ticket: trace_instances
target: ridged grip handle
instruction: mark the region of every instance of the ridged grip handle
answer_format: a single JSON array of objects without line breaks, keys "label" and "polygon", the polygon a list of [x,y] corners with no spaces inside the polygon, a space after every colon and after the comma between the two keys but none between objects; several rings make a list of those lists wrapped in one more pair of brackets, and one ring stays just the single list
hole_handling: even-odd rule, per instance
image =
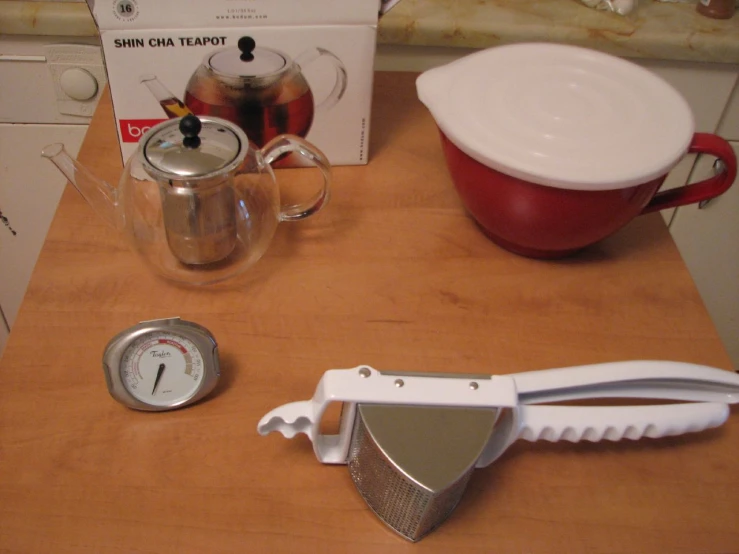
[{"label": "ridged grip handle", "polygon": [[680,404],[645,406],[587,407],[563,406],[520,406],[519,411],[519,424],[517,438],[530,441],[545,440],[552,442],[563,440],[574,442],[585,440],[593,442],[604,440],[618,441],[624,438],[635,440],[643,437],[656,438],[700,431],[719,426],[725,422],[729,414],[729,405],[718,403],[689,403]]},{"label": "ridged grip handle", "polygon": [[280,406],[272,410],[262,418],[258,424],[257,428],[259,435],[266,435],[272,432],[279,432],[286,438],[291,439],[301,432],[312,438],[314,429],[316,424],[313,402],[309,401],[298,401]]}]

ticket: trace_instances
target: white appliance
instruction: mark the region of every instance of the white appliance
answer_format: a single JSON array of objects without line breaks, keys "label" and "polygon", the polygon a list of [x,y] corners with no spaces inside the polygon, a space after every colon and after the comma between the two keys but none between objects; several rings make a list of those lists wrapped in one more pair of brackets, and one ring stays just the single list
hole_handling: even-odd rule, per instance
[{"label": "white appliance", "polygon": [[39,156],[44,145],[54,142],[63,142],[71,154],[76,156],[106,81],[101,51],[97,38],[21,36],[0,35],[0,213],[0,347],[0,356],[14,324],[31,275],[65,185],[65,180],[52,165]]}]

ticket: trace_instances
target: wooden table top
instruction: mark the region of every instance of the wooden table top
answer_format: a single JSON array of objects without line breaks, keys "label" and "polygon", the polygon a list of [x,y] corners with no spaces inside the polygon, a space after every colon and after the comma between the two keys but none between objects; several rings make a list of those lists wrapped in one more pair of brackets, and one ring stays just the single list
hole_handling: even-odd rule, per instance
[{"label": "wooden table top", "polygon": [[[199,289],[175,286],[148,273],[123,240],[97,218],[72,188],[67,186],[0,365],[0,552],[74,552],[426,552],[728,552],[739,552],[739,419],[736,413],[720,429],[676,438],[609,443],[517,443],[491,467],[475,471],[462,502],[446,523],[416,545],[407,542],[385,527],[360,498],[345,467],[320,465],[304,435],[289,441],[278,435],[258,436],[255,425],[266,412],[282,403],[309,398],[324,370],[368,364],[378,369],[495,374],[630,359],[664,359],[706,364],[726,369],[732,366],[660,215],[641,216],[614,236],[571,259],[548,263],[515,256],[490,243],[464,214],[446,172],[433,120],[415,96],[413,74],[376,74],[369,166],[335,167],[333,200],[315,219],[281,225],[268,253],[250,272],[230,283]],[[198,405],[170,413],[142,413],[123,408],[109,397],[101,369],[101,352],[114,333],[139,321],[176,315],[206,325],[219,341],[223,375],[213,396]],[[107,97],[98,108],[79,157],[96,173],[116,183],[120,165],[110,103]],[[302,179],[308,170],[278,171],[281,181]]]}]

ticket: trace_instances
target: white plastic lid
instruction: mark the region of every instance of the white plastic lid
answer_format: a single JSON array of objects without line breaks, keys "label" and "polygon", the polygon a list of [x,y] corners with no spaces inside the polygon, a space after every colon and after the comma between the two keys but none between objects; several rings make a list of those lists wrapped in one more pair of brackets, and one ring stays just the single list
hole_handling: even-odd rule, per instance
[{"label": "white plastic lid", "polygon": [[461,150],[476,160],[501,172],[535,183],[554,187],[585,190],[607,190],[637,185],[666,174],[687,151],[694,132],[693,115],[687,102],[673,87],[651,72],[635,64],[616,57],[580,47],[538,43],[528,43],[491,48],[423,73],[417,80],[418,96],[431,112],[441,130]]}]

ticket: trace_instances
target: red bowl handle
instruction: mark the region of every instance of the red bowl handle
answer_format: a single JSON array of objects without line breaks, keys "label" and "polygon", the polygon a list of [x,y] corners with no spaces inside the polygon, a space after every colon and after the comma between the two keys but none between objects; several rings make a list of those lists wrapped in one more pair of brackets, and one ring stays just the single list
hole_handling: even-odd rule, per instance
[{"label": "red bowl handle", "polygon": [[693,138],[688,153],[705,153],[715,156],[724,163],[725,169],[718,174],[702,181],[677,188],[661,192],[655,195],[641,213],[647,213],[689,204],[711,199],[722,194],[728,190],[737,176],[737,161],[736,156],[730,144],[725,140],[713,134],[705,133],[696,133]]}]

